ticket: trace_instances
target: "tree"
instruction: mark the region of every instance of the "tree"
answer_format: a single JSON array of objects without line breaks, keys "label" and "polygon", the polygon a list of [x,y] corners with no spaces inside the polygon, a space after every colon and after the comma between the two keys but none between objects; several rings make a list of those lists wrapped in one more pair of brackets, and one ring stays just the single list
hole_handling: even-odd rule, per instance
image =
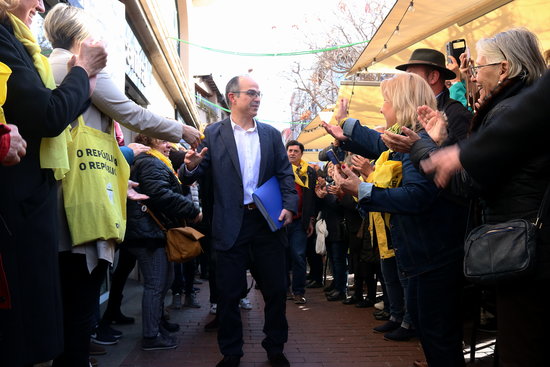
[{"label": "tree", "polygon": [[[313,62],[309,64],[300,60],[294,62],[290,72],[287,76],[293,83],[295,87],[291,102],[293,122],[306,116],[313,118],[323,109],[336,102],[340,81],[344,79],[345,74],[353,65],[365,47],[365,43],[360,45],[323,52],[316,54]],[[376,0],[359,2],[341,0],[330,18],[335,21],[326,30],[323,38],[316,34],[300,33],[304,38],[304,43],[311,49],[320,49],[349,44],[364,40],[369,40],[390,9],[392,4],[385,0]],[[362,80],[379,80],[380,76],[367,73],[357,76]],[[303,129],[303,125],[296,125],[298,129]],[[323,22],[318,17],[316,21]]]}]

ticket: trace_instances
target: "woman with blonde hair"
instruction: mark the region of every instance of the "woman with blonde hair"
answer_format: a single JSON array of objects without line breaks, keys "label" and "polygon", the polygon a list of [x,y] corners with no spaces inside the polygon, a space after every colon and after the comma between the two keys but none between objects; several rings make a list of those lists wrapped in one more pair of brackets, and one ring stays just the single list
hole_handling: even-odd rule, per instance
[{"label": "woman with blonde hair", "polygon": [[[381,134],[362,125],[355,119],[347,118],[341,126],[325,125],[325,129],[339,141],[342,148],[369,158],[376,158],[384,153],[393,171],[383,182],[381,178],[372,183],[363,182],[346,166],[335,173],[335,180],[345,190],[358,197],[359,209],[365,212],[390,213],[389,228],[401,275],[408,280],[406,299],[408,309],[430,367],[443,367],[463,366],[461,308],[462,274],[462,245],[465,217],[463,210],[445,198],[432,181],[424,177],[411,163],[409,154],[389,151],[381,139]],[[416,110],[419,105],[428,105],[435,109],[435,99],[427,83],[419,76],[412,74],[400,74],[381,83],[381,87],[384,103],[381,109],[389,129],[397,131],[402,127],[408,127],[424,135],[421,124],[417,121]],[[342,103],[337,117],[343,117],[347,103]],[[374,173],[381,169],[377,167]]]},{"label": "woman with blonde hair", "polygon": [[8,167],[0,165],[0,247],[11,299],[11,308],[0,310],[0,365],[13,367],[26,366],[50,360],[63,351],[62,312],[60,292],[57,247],[58,243],[57,196],[56,180],[60,180],[69,169],[67,153],[67,126],[89,106],[90,80],[106,65],[106,53],[102,45],[84,42],[79,55],[72,60],[63,83],[57,89],[48,62],[40,53],[40,47],[29,28],[36,14],[45,11],[43,0],[1,0],[0,5],[0,61],[7,65],[12,72],[7,82],[8,93],[3,107],[6,120],[16,125],[27,143],[26,154],[17,165]]}]

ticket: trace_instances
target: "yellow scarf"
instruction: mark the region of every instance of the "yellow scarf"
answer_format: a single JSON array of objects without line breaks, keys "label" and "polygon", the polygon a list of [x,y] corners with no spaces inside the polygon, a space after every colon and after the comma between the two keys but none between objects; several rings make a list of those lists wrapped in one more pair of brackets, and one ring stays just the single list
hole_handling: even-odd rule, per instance
[{"label": "yellow scarf", "polygon": [[[40,164],[42,169],[53,169],[56,180],[61,180],[70,169],[67,150],[67,145],[72,141],[70,133],[69,125],[61,134],[53,138],[42,138],[40,150]],[[14,32],[15,37],[22,43],[33,60],[33,64],[38,72],[45,87],[54,90],[56,86],[53,74],[47,58],[41,54],[41,50],[34,36],[28,27],[18,18],[12,14],[8,13]]]},{"label": "yellow scarf", "polygon": [[0,123],[5,124],[7,123],[5,119],[4,112],[2,107],[5,102],[7,94],[7,82],[12,72],[10,68],[6,65],[0,61]]},{"label": "yellow scarf", "polygon": [[294,173],[295,179],[295,183],[305,188],[309,188],[309,182],[307,173],[308,163],[303,160],[300,161],[300,166],[296,166],[292,165],[292,166]]},{"label": "yellow scarf", "polygon": [[167,157],[159,151],[153,148],[149,149],[146,153],[157,158],[163,162],[172,172],[175,176],[180,184],[181,184],[181,182],[175,170],[174,169],[172,164],[168,157]]}]

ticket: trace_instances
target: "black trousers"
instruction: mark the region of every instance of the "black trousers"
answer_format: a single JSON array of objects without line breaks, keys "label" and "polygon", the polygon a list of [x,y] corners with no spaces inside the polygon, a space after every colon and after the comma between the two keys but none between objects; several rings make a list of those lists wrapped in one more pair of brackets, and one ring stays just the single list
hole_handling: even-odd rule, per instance
[{"label": "black trousers", "polygon": [[117,265],[112,275],[111,282],[111,287],[109,293],[109,298],[106,310],[103,316],[103,321],[109,323],[113,320],[112,319],[119,315],[121,311],[120,309],[123,296],[123,290],[128,277],[135,266],[137,258],[124,247],[119,247],[119,255]]},{"label": "black trousers", "polygon": [[64,352],[52,362],[54,367],[89,367],[89,349],[90,337],[95,309],[98,303],[100,287],[105,278],[108,262],[100,259],[95,269],[90,274],[87,267],[85,255],[68,252],[60,252],[59,260],[62,293],[64,324]]},{"label": "black trousers", "polygon": [[549,280],[535,280],[528,279],[524,280],[506,282],[497,288],[497,323],[498,329],[497,342],[500,367],[520,367],[524,366],[535,367],[548,366],[548,332],[550,328],[550,320],[547,313],[550,308],[550,296],[548,290]]},{"label": "black trousers", "polygon": [[242,227],[236,242],[233,247],[226,251],[216,251],[216,272],[218,295],[218,314],[220,325],[218,333],[218,342],[221,353],[225,356],[242,356],[243,338],[241,316],[239,308],[239,301],[247,284],[246,270],[251,269],[262,293],[265,304],[264,313],[265,317],[263,330],[266,336],[261,344],[268,354],[281,353],[288,338],[288,325],[286,317],[286,270],[285,246],[287,242],[285,231],[271,232],[265,220],[258,210],[245,210]]},{"label": "black trousers", "polygon": [[316,238],[315,234],[308,238],[307,242],[306,255],[306,259],[310,269],[308,276],[308,279],[315,281],[322,284],[323,282],[323,256],[316,253],[315,248],[316,242]]}]

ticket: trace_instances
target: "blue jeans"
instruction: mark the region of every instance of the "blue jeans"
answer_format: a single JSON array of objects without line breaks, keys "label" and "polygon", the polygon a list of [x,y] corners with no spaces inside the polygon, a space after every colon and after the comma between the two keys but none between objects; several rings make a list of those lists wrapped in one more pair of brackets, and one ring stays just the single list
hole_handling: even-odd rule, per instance
[{"label": "blue jeans", "polygon": [[295,220],[287,226],[287,233],[289,245],[290,259],[290,266],[292,273],[292,279],[291,283],[292,287],[292,293],[296,295],[305,295],[306,265],[306,259],[307,237],[306,231],[304,230],[300,219]]},{"label": "blue jeans", "polygon": [[461,301],[463,284],[462,261],[457,261],[439,268],[409,278],[408,295],[408,307],[415,325],[429,366],[434,367],[464,367],[464,362],[462,347],[462,324]]},{"label": "blue jeans", "polygon": [[158,336],[160,324],[164,309],[164,298],[173,281],[173,268],[167,258],[165,248],[152,248],[127,248],[136,258],[140,269],[144,279],[144,289],[142,299],[142,311],[143,337],[149,338]]},{"label": "blue jeans", "polygon": [[392,321],[401,322],[404,327],[408,328],[412,325],[410,313],[408,312],[405,293],[408,286],[408,279],[404,278],[400,278],[395,256],[390,258],[382,259],[380,260],[383,277],[390,307],[390,316]]},{"label": "blue jeans", "polygon": [[344,241],[327,241],[326,245],[327,253],[328,257],[332,264],[334,288],[342,293],[346,293],[347,277],[347,247]]}]

